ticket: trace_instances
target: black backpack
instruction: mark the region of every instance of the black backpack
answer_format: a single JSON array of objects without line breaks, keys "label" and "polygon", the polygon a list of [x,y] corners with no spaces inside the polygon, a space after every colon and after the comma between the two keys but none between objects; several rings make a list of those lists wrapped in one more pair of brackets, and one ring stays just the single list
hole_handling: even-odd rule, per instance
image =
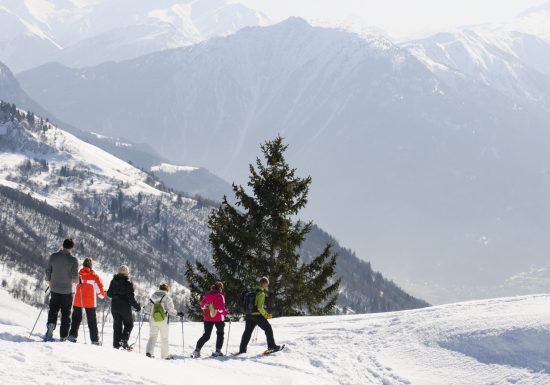
[{"label": "black backpack", "polygon": [[257,312],[256,303],[256,297],[258,290],[254,289],[252,289],[242,292],[241,297],[241,311],[245,314],[250,314],[256,312]]}]

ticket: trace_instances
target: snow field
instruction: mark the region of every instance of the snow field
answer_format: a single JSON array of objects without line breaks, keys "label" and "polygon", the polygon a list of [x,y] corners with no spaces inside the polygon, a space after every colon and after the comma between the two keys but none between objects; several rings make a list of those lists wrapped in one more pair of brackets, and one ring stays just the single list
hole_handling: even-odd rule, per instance
[{"label": "snow field", "polygon": [[[84,345],[81,328],[79,343],[41,343],[38,336],[28,337],[28,333],[39,311],[15,300],[0,289],[0,352],[3,358],[0,362],[0,382],[14,384],[195,384],[210,383],[237,384],[372,384],[391,385],[414,384],[423,385],[550,384],[550,319],[549,315],[550,295],[526,296],[460,303],[404,312],[348,316],[283,318],[272,321],[277,343],[284,343],[288,346],[283,352],[267,357],[260,355],[265,347],[265,337],[260,330],[257,343],[251,343],[245,357],[206,358],[214,348],[215,331],[202,351],[204,358],[197,360],[182,357],[181,322],[172,322],[170,333],[171,352],[179,359],[172,361],[145,358],[144,353],[149,328],[145,322],[141,332],[141,355],[136,351],[132,353],[111,349],[111,324],[106,324],[104,347]],[[202,323],[185,322],[185,354],[189,355],[202,331]],[[231,327],[229,351],[237,351],[244,324],[236,322]],[[44,311],[37,327],[37,333],[44,333],[46,318]],[[136,340],[138,326],[137,322],[130,342]]]}]

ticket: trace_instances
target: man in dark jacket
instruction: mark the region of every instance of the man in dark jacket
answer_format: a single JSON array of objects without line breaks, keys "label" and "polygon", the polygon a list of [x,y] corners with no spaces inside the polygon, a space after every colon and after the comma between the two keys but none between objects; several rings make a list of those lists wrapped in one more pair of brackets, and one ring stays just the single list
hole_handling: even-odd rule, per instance
[{"label": "man in dark jacket", "polygon": [[132,306],[138,313],[141,309],[135,298],[133,285],[129,278],[129,268],[125,265],[119,266],[118,273],[113,278],[109,286],[107,294],[112,300],[111,310],[113,318],[113,326],[114,330],[113,339],[113,347],[117,349],[121,348],[125,349],[129,349],[128,341],[133,327]]},{"label": "man in dark jacket", "polygon": [[78,261],[71,253],[74,247],[74,243],[72,239],[66,239],[63,243],[63,249],[51,255],[49,259],[46,271],[46,279],[50,288],[50,292],[49,311],[45,339],[50,341],[53,337],[53,332],[56,328],[59,311],[61,311],[61,316],[60,339],[65,341],[69,332],[71,317],[71,312],[73,297],[73,284],[78,283]]}]

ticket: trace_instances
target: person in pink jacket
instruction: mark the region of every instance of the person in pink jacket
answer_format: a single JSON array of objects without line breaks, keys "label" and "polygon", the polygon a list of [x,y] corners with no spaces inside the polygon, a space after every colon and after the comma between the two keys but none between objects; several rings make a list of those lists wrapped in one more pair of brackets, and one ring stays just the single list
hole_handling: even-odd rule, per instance
[{"label": "person in pink jacket", "polygon": [[197,342],[195,351],[193,352],[192,357],[196,358],[200,357],[200,351],[204,345],[210,338],[212,331],[215,325],[217,331],[216,350],[212,355],[213,357],[223,356],[222,349],[224,338],[224,329],[225,325],[224,321],[225,317],[228,313],[225,307],[225,296],[223,282],[217,282],[212,286],[210,291],[206,293],[200,303],[200,305],[203,311],[204,329],[204,333]]}]

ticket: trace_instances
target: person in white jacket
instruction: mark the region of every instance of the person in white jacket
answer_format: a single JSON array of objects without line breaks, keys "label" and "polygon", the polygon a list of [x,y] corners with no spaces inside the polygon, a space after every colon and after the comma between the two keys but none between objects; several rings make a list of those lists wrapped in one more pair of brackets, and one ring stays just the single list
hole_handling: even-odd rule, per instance
[{"label": "person in white jacket", "polygon": [[[145,312],[150,312],[150,319],[149,323],[150,327],[150,334],[146,349],[146,353],[147,357],[153,358],[158,336],[160,332],[161,359],[171,359],[169,352],[169,332],[168,317],[183,316],[183,312],[176,312],[172,299],[169,295],[169,286],[165,283],[159,284],[159,290],[155,291],[151,296],[148,303],[145,307]],[[157,310],[156,313],[155,312],[155,304],[160,304],[164,313],[164,320]],[[156,309],[159,310],[157,305]]]}]

